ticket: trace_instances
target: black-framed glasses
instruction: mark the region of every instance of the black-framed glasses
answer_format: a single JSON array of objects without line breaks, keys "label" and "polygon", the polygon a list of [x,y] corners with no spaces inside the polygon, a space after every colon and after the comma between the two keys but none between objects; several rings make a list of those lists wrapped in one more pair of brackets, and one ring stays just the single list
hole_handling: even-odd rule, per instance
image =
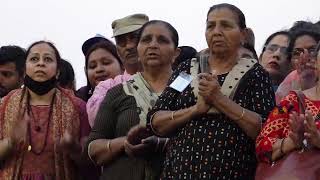
[{"label": "black-framed glasses", "polygon": [[317,57],[316,47],[314,46],[312,46],[308,48],[294,48],[292,52],[292,58],[299,58],[301,54],[304,54],[305,50],[307,50],[310,56],[310,57],[315,58]]},{"label": "black-framed glasses", "polygon": [[272,53],[276,52],[279,48],[280,49],[280,53],[285,54],[286,56],[287,52],[287,47],[280,46],[276,44],[269,44],[271,45],[267,45],[265,46],[266,50]]}]

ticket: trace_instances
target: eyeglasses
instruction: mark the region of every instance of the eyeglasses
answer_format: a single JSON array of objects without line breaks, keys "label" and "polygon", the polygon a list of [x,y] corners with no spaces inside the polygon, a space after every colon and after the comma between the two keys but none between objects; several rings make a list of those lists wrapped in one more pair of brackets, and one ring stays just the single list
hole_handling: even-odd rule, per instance
[{"label": "eyeglasses", "polygon": [[292,58],[299,58],[302,53],[303,55],[306,49],[310,55],[311,58],[315,58],[317,55],[316,49],[313,45],[312,47],[306,48],[297,48],[293,49],[292,54]]},{"label": "eyeglasses", "polygon": [[272,45],[267,45],[265,46],[266,50],[270,52],[270,53],[274,53],[275,52],[279,49],[280,49],[280,53],[285,54],[287,54],[287,47],[280,46],[276,44],[270,44]]}]

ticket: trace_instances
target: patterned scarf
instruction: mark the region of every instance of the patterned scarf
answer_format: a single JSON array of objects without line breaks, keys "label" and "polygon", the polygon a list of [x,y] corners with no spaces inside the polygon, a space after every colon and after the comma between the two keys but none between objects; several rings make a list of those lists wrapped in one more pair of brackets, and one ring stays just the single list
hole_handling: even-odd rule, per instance
[{"label": "patterned scarf", "polygon": [[[59,141],[63,134],[68,129],[72,133],[73,137],[79,139],[80,126],[79,113],[76,107],[76,102],[73,97],[74,97],[69,91],[62,89],[56,87],[55,99],[53,106],[52,117],[51,121],[53,122],[53,137],[55,142],[59,142]],[[0,139],[8,137],[10,132],[14,130],[12,126],[17,121],[25,120],[29,117],[26,112],[27,104],[27,93],[26,89],[20,89],[12,92],[4,99],[0,105]],[[3,168],[0,172],[0,180],[20,180],[23,158],[28,148],[23,149],[18,149],[9,156],[6,160]],[[55,174],[55,179],[60,180],[71,180],[76,179],[76,174],[73,163],[69,157],[64,152],[58,152],[56,143],[54,143],[54,150]],[[25,142],[27,142],[27,137],[25,137]]]},{"label": "patterned scarf", "polygon": [[145,80],[140,72],[136,73],[132,78],[133,79],[123,83],[123,88],[126,94],[134,97],[137,104],[140,120],[140,124],[145,126],[146,124],[146,120],[147,114],[152,108],[157,100],[159,96],[160,95],[152,91],[151,86]]}]

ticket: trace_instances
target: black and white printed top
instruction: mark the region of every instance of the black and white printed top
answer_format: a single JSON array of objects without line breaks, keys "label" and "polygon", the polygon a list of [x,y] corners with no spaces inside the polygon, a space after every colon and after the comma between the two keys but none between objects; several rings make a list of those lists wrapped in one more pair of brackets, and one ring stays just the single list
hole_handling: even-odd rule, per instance
[{"label": "black and white printed top", "polygon": [[[205,114],[205,115],[194,118],[183,127],[171,135],[162,175],[162,179],[254,179],[256,166],[255,147],[255,141],[248,137],[240,127],[224,114]],[[263,119],[266,119],[269,113],[275,105],[274,93],[268,73],[259,64],[255,64],[243,77],[239,84],[237,91],[235,93],[233,101],[245,108],[260,114]],[[160,110],[177,110],[186,108],[196,104],[196,98],[190,85],[181,93],[169,87],[167,87],[158,100],[154,107],[148,114],[147,122],[150,126],[150,119],[154,113]],[[191,60],[181,64],[171,77],[169,84],[182,72],[190,73]],[[222,84],[227,74],[218,75],[219,84]]]}]

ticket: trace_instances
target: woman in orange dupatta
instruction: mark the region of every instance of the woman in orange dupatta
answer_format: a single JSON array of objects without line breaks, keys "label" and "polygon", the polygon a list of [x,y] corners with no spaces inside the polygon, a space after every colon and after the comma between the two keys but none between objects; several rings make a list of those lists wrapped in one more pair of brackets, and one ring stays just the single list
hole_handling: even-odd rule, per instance
[{"label": "woman in orange dupatta", "polygon": [[74,96],[72,92],[56,86],[56,80],[59,73],[59,67],[61,60],[59,53],[56,48],[52,43],[44,41],[39,41],[32,44],[27,51],[26,66],[26,74],[24,82],[25,86],[8,94],[1,102],[0,107],[0,158],[2,161],[2,166],[0,172],[0,180],[13,180],[44,180],[51,179],[63,180],[82,179],[76,175],[78,166],[84,162],[82,155],[82,148],[81,143],[90,130],[85,109],[85,103]]}]

